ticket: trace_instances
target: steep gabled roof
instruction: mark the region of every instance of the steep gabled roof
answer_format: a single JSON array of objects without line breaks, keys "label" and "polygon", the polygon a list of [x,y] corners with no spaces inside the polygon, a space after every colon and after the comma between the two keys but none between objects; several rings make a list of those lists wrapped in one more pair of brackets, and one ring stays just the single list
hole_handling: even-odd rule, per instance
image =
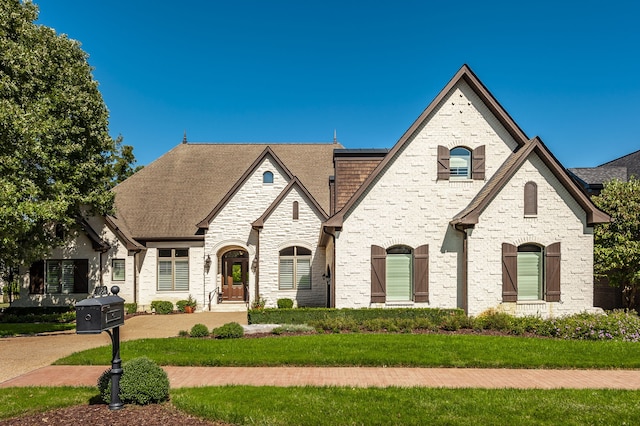
[{"label": "steep gabled roof", "polygon": [[598,209],[580,189],[557,160],[537,136],[508,157],[508,158],[465,209],[464,209],[453,218],[450,223],[455,226],[470,227],[477,223],[482,212],[509,181],[531,154],[535,152],[587,214],[587,225],[610,222],[610,216]]},{"label": "steep gabled roof", "polygon": [[264,222],[268,219],[273,212],[289,193],[295,188],[297,188],[301,191],[311,204],[321,216],[322,220],[326,220],[328,216],[315,199],[298,179],[297,177],[294,177],[278,196],[258,219],[251,224],[255,228],[261,228],[264,226]]},{"label": "steep gabled roof", "polygon": [[139,251],[144,249],[145,247],[139,243],[125,230],[121,228],[116,217],[110,216],[106,216],[105,221],[107,225],[116,236],[125,246],[127,250],[132,251]]},{"label": "steep gabled roof", "polygon": [[92,248],[97,251],[105,252],[110,249],[109,243],[103,240],[98,234],[91,226],[87,220],[81,217],[76,219],[76,221],[91,241],[92,243]]},{"label": "steep gabled roof", "polygon": [[333,175],[333,150],[343,146],[333,143],[299,144],[201,143],[189,143],[179,145],[114,188],[116,195],[115,206],[117,219],[115,223],[124,234],[140,242],[164,239],[169,240],[203,238],[197,225],[214,213],[215,209],[260,157],[269,152],[285,165],[291,176],[297,176],[299,180],[325,211],[329,210],[329,193],[328,186],[329,176]]},{"label": "steep gabled roof", "polygon": [[283,171],[287,179],[291,180],[293,176],[289,170],[268,145],[264,150],[247,169],[209,214],[201,221],[196,225],[202,229],[208,229],[209,224],[231,199],[244,184],[249,177],[254,174],[255,170],[268,158],[271,158]]},{"label": "steep gabled roof", "polygon": [[464,81],[468,84],[516,142],[520,146],[525,145],[528,139],[526,135],[506,111],[465,63],[458,71],[397,142],[387,155],[364,182],[342,209],[333,216],[326,222],[324,226],[341,227],[345,215],[366,191],[384,169],[413,137],[425,123],[431,113],[436,109],[438,105],[460,81]]}]

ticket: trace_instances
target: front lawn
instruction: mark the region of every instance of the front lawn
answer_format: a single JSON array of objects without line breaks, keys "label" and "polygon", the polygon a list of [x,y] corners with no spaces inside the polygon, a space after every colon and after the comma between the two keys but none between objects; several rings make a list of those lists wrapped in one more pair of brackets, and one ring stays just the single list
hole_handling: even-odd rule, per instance
[{"label": "front lawn", "polygon": [[[121,346],[121,357],[126,360],[145,355],[161,365],[194,366],[374,366],[492,368],[560,368],[631,369],[640,368],[640,351],[637,343],[617,341],[592,341],[474,335],[412,334],[326,334],[286,337],[247,338],[222,340],[191,338],[148,339],[123,342]],[[106,346],[73,354],[57,361],[56,364],[86,365],[100,364],[109,365],[111,358],[111,346]]]},{"label": "front lawn", "polygon": [[75,323],[0,323],[0,337],[7,337],[21,335],[32,335],[51,332],[71,330],[75,329]]},{"label": "front lawn", "polygon": [[[182,411],[213,421],[219,421],[235,424],[264,425],[400,425],[444,424],[449,425],[551,425],[640,424],[640,391],[610,390],[556,390],[392,388],[304,387],[279,388],[272,387],[226,386],[220,387],[184,388],[171,390],[171,403]],[[0,388],[0,419],[74,405],[86,405],[97,396],[96,388]],[[146,419],[136,419],[137,410],[126,410],[130,424],[139,424]],[[60,419],[43,414],[43,423],[60,424]],[[106,425],[107,418],[95,420]]]}]

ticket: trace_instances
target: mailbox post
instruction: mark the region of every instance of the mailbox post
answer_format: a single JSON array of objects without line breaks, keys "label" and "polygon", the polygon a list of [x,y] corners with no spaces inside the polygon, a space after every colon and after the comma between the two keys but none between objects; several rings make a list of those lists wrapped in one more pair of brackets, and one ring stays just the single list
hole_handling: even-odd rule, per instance
[{"label": "mailbox post", "polygon": [[120,353],[120,344],[119,327],[124,324],[124,299],[117,295],[120,289],[117,285],[111,288],[112,295],[92,297],[81,301],[76,304],[76,334],[100,334],[103,330],[108,333],[112,342],[111,394],[111,402],[109,405],[109,410],[118,410],[123,408],[124,404],[120,398],[120,378],[123,372],[121,364]]}]

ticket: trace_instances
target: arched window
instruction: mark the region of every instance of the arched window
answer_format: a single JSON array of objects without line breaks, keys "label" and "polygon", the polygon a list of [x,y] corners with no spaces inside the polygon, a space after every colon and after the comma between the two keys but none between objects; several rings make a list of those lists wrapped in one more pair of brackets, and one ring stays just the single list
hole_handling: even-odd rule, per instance
[{"label": "arched window", "polygon": [[298,220],[299,218],[299,205],[298,201],[294,201],[293,204],[293,213],[292,211],[293,220]]},{"label": "arched window", "polygon": [[274,180],[274,176],[272,172],[271,171],[267,171],[263,173],[263,184],[273,184]]},{"label": "arched window", "polygon": [[303,247],[296,246],[292,246],[281,250],[279,254],[279,290],[311,289],[311,251]]},{"label": "arched window", "polygon": [[393,246],[386,250],[386,285],[387,301],[408,301],[412,300],[413,293],[412,289],[413,279],[413,251],[410,247],[401,245],[399,246]]},{"label": "arched window", "polygon": [[450,152],[450,180],[463,179],[471,179],[471,151],[465,148],[461,147],[455,147]]},{"label": "arched window", "polygon": [[524,215],[529,216],[533,216],[537,215],[537,183],[530,181],[525,184],[524,189]]}]

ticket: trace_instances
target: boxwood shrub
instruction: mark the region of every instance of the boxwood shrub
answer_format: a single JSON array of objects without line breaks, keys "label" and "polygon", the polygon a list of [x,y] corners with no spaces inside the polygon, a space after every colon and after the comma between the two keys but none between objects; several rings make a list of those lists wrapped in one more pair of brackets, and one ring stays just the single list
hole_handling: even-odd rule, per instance
[{"label": "boxwood shrub", "polygon": [[[122,367],[123,373],[120,379],[120,397],[123,403],[127,404],[147,405],[153,403],[158,403],[168,400],[169,394],[169,382],[168,377],[165,371],[150,359],[145,357],[139,357],[123,363]],[[111,403],[111,369],[106,369],[98,379],[98,388],[102,398],[105,403]]]},{"label": "boxwood shrub", "polygon": [[289,309],[293,308],[293,300],[289,298],[282,298],[277,300],[277,307],[280,309]]},{"label": "boxwood shrub", "polygon": [[409,309],[403,308],[374,308],[352,309],[317,308],[275,309],[270,308],[266,309],[253,309],[248,312],[248,324],[309,324],[314,321],[320,321],[338,319],[351,320],[361,324],[364,320],[379,319],[428,319],[433,323],[438,324],[442,323],[444,318],[452,316],[465,316],[464,311],[460,309],[414,308]]},{"label": "boxwood shrub", "polygon": [[174,306],[172,302],[168,301],[157,301],[157,300],[151,302],[151,306],[152,312],[154,309],[157,314],[169,314],[173,312]]},{"label": "boxwood shrub", "polygon": [[244,333],[244,329],[239,323],[235,322],[231,322],[223,325],[223,326],[213,329],[212,333],[215,338],[221,339],[234,338],[238,338],[243,337]]},{"label": "boxwood shrub", "polygon": [[210,334],[208,327],[206,325],[198,323],[193,326],[189,334],[192,337],[208,337]]}]

